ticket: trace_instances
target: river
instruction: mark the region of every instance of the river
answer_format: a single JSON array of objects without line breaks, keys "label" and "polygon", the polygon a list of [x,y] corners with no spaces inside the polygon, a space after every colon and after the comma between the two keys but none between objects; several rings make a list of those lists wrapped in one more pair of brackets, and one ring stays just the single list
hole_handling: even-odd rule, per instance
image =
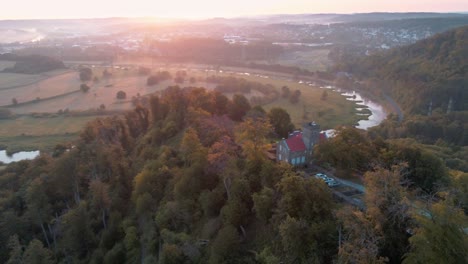
[{"label": "river", "polygon": [[347,97],[347,100],[356,102],[357,106],[366,106],[368,110],[370,110],[371,114],[367,120],[360,120],[356,128],[367,130],[367,129],[378,125],[386,118],[387,114],[384,109],[381,105],[375,102],[364,97],[360,94],[355,91],[351,92],[345,92],[341,94]]},{"label": "river", "polygon": [[0,153],[0,162],[3,162],[4,164],[8,164],[12,162],[15,162],[23,160],[31,160],[39,156],[40,152],[41,151],[24,151],[15,153],[11,156],[8,156],[6,151],[5,150],[1,150]]}]

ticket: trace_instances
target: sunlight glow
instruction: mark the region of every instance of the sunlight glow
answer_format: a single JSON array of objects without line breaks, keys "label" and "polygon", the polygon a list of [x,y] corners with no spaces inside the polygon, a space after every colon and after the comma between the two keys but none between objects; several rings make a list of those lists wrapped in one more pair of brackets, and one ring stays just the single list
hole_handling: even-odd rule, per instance
[{"label": "sunlight glow", "polygon": [[379,1],[371,0],[330,0],[326,1],[310,0],[234,0],[227,1],[223,0],[130,0],[82,0],[78,1],[48,0],[37,1],[25,0],[16,0],[2,2],[2,11],[0,15],[0,19],[53,18],[81,18],[104,17],[155,17],[178,18],[201,18],[246,16],[266,14],[327,13],[388,12],[459,12],[468,11],[468,0],[424,0],[400,1],[383,0]]}]

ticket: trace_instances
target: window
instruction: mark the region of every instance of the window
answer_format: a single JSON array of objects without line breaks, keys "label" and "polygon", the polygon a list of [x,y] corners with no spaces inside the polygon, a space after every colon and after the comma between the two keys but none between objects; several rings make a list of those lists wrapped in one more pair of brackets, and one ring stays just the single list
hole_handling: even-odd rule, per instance
[{"label": "window", "polygon": [[282,156],[283,155],[279,154],[279,160],[282,160]]},{"label": "window", "polygon": [[304,163],[305,163],[305,156],[302,156],[301,162]]},{"label": "window", "polygon": [[296,159],[294,157],[291,162],[293,166],[294,165],[296,164]]},{"label": "window", "polygon": [[280,143],[279,148],[279,150],[282,151],[282,145]]}]

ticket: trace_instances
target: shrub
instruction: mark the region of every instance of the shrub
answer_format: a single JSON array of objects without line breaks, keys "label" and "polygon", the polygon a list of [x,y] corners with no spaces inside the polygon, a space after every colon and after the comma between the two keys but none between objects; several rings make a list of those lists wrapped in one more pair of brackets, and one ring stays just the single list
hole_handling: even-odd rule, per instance
[{"label": "shrub", "polygon": [[116,97],[118,99],[122,99],[120,100],[126,99],[126,95],[127,96],[125,92],[121,90],[117,92]]}]

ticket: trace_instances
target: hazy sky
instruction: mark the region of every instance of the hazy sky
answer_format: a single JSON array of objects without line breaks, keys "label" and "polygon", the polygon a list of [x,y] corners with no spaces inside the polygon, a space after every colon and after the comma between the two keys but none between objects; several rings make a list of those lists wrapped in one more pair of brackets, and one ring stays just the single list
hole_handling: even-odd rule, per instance
[{"label": "hazy sky", "polygon": [[369,12],[416,12],[420,11],[431,12],[459,12],[468,11],[468,0],[343,0],[220,0],[73,0],[8,0],[1,3],[0,19],[58,18],[122,17],[139,17],[145,16],[157,17],[190,18],[225,17],[283,13],[346,13]]}]

